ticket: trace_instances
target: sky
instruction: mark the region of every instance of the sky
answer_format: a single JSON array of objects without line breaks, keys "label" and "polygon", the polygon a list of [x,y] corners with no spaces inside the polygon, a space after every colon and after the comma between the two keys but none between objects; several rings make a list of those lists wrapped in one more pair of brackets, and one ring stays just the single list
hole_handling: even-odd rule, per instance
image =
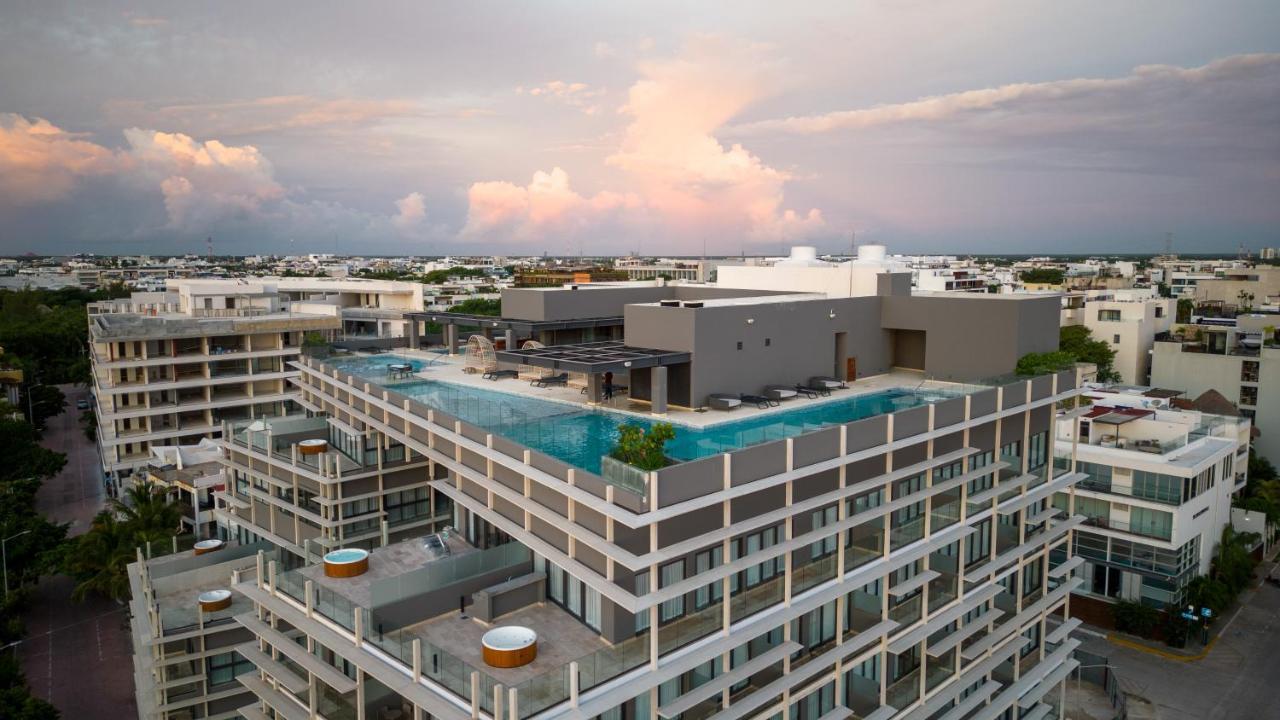
[{"label": "sky", "polygon": [[332,252],[342,254],[776,254],[797,243],[840,252],[852,241],[885,243],[892,252],[1158,252],[1171,232],[1175,249],[1192,254],[1280,245],[1280,4],[1273,2],[965,0],[845,0],[841,2],[321,2],[115,3],[0,0],[0,253],[203,253],[210,236],[218,254]]}]

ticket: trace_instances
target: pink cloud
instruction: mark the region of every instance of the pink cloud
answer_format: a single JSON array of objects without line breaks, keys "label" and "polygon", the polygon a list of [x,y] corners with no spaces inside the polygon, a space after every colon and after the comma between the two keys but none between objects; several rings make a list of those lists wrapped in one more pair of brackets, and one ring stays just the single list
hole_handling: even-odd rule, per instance
[{"label": "pink cloud", "polygon": [[[692,40],[677,57],[641,63],[640,77],[630,88],[626,105],[619,111],[629,122],[605,164],[621,170],[628,185],[620,192],[601,192],[588,201],[569,188],[568,176],[561,169],[537,173],[527,187],[501,181],[473,183],[469,192],[470,212],[464,236],[501,226],[516,226],[523,237],[536,237],[540,229],[553,226],[586,226],[609,218],[608,198],[624,198],[619,205],[644,211],[628,219],[655,223],[667,229],[673,237],[740,236],[759,241],[799,239],[825,228],[820,209],[801,211],[784,208],[784,188],[791,175],[769,166],[742,145],[723,146],[713,134],[748,106],[768,93],[773,79],[761,47],[705,35]],[[550,83],[524,92],[570,98],[586,90],[574,84]]]},{"label": "pink cloud", "polygon": [[61,129],[44,119],[29,120],[17,114],[0,114],[0,205],[18,205],[56,200],[68,194],[80,178],[117,172],[128,160],[104,147]]},{"label": "pink cloud", "polygon": [[397,212],[391,221],[393,225],[402,230],[409,230],[422,224],[426,217],[425,197],[419,192],[412,192],[395,202]]},{"label": "pink cloud", "polygon": [[642,200],[633,194],[602,192],[588,198],[571,189],[568,173],[556,166],[550,172],[536,171],[528,185],[521,186],[503,180],[472,183],[468,193],[469,207],[467,223],[462,232],[466,237],[484,237],[496,232],[509,233],[517,238],[530,239],[542,237],[545,232],[571,230],[601,222],[621,210],[638,207]]}]

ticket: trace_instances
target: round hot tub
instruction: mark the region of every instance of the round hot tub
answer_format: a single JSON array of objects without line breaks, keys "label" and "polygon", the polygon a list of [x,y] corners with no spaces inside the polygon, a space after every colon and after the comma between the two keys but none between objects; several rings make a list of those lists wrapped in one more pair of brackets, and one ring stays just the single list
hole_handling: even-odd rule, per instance
[{"label": "round hot tub", "polygon": [[484,661],[492,667],[507,668],[519,667],[533,662],[537,655],[537,633],[529,628],[518,626],[506,626],[493,629],[485,633],[481,638]]},{"label": "round hot tub", "polygon": [[195,543],[193,547],[194,555],[200,555],[216,551],[222,549],[225,545],[225,541],[218,539],[206,539]]},{"label": "round hot tub", "polygon": [[325,576],[339,578],[347,578],[359,576],[368,570],[369,551],[356,548],[348,548],[332,551],[324,555],[323,559]]},{"label": "round hot tub", "polygon": [[328,448],[328,442],[323,439],[308,439],[297,442],[298,451],[304,455],[316,455],[324,453]]},{"label": "round hot tub", "polygon": [[200,593],[197,598],[200,609],[205,612],[212,612],[225,609],[231,605],[232,599],[231,591],[224,589],[218,589]]}]

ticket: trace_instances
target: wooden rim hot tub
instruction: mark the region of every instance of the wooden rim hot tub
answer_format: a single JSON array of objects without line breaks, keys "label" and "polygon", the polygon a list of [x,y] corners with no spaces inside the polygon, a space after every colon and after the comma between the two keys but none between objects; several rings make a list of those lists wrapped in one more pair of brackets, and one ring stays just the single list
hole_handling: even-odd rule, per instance
[{"label": "wooden rim hot tub", "polygon": [[329,552],[323,558],[324,572],[327,577],[340,578],[349,578],[361,575],[368,570],[369,558],[369,552],[365,550],[356,548],[348,548]]},{"label": "wooden rim hot tub", "polygon": [[228,590],[220,589],[200,593],[198,597],[198,605],[203,612],[212,612],[225,609],[231,605],[232,599],[232,593]]},{"label": "wooden rim hot tub", "polygon": [[532,663],[537,655],[537,633],[531,629],[520,626],[497,627],[485,633],[481,638],[484,661],[490,666],[501,668],[514,668]]}]

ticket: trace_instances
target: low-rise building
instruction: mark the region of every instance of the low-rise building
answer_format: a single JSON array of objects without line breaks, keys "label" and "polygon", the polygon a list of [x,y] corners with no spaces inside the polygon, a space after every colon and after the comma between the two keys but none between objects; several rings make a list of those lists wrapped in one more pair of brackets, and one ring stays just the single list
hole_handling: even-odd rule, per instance
[{"label": "low-rise building", "polygon": [[1259,433],[1254,449],[1274,462],[1280,459],[1280,336],[1276,334],[1277,315],[1241,315],[1223,324],[1177,325],[1172,333],[1157,338],[1152,353],[1151,385],[1178,390],[1192,398],[1214,389],[1237,406],[1242,414],[1252,419]]},{"label": "low-rise building", "polygon": [[1086,559],[1082,568],[1083,583],[1076,591],[1087,599],[1072,608],[1099,623],[1107,623],[1110,615],[1093,601],[1136,601],[1159,608],[1179,607],[1190,579],[1208,572],[1224,527],[1231,523],[1231,496],[1245,487],[1251,429],[1249,418],[1175,409],[1169,400],[1179,393],[1144,387],[1108,386],[1088,388],[1084,394],[1092,403],[1077,424],[1058,423],[1055,456],[1064,462],[1074,457],[1076,470],[1085,476],[1075,486],[1074,499],[1065,492],[1054,497],[1054,507],[1085,518],[1084,525],[1075,534],[1074,554]]},{"label": "low-rise building", "polygon": [[1159,297],[1155,290],[1145,289],[1107,291],[1087,298],[1083,307],[1082,324],[1089,329],[1093,338],[1108,344],[1115,353],[1113,367],[1121,382],[1127,384],[1146,384],[1150,378],[1151,356],[1156,336],[1167,332],[1172,328],[1176,313],[1176,299]]}]

